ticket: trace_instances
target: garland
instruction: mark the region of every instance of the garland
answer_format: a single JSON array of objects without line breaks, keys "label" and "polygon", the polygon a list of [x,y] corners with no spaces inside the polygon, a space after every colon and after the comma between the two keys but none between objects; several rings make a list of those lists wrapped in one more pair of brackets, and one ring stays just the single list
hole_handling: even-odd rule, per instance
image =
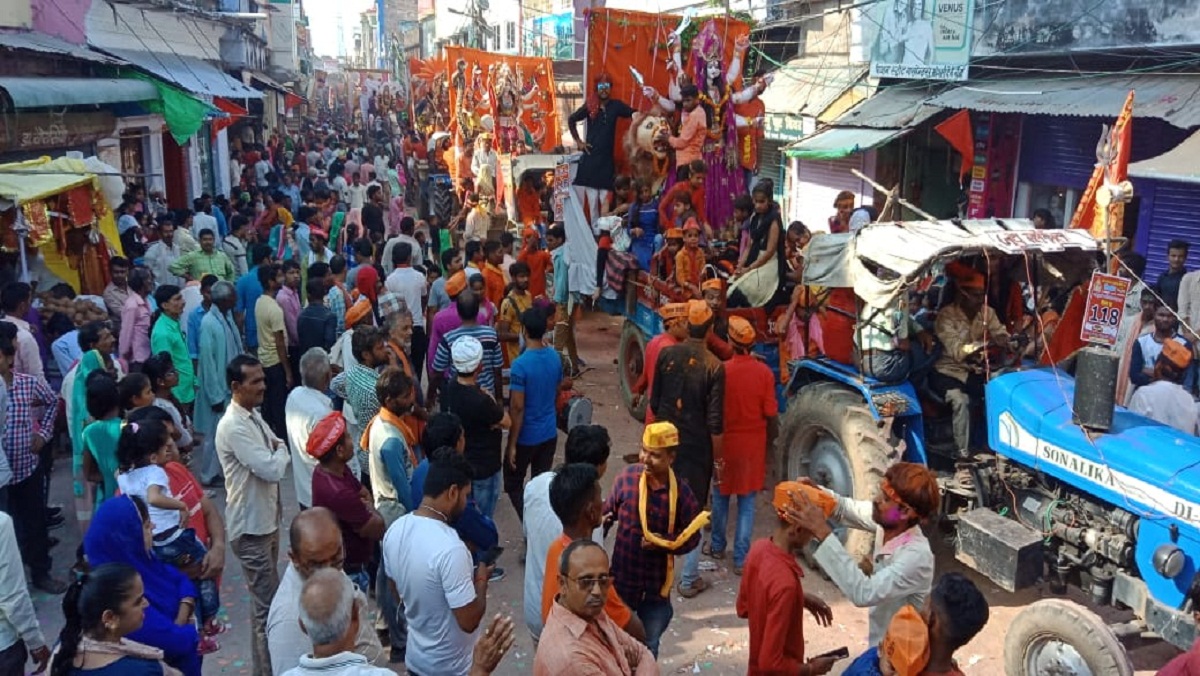
[{"label": "garland", "polygon": [[699,96],[700,103],[712,106],[714,117],[714,124],[707,130],[707,134],[710,140],[720,141],[724,133],[724,128],[723,121],[725,107],[729,100],[731,93],[731,87],[726,85],[723,95],[719,103],[715,104],[708,95],[707,92],[701,92]]}]

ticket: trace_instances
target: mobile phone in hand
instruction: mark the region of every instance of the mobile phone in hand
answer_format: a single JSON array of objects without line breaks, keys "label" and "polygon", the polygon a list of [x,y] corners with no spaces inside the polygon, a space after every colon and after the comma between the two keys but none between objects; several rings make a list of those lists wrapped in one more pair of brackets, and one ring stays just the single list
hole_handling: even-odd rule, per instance
[{"label": "mobile phone in hand", "polygon": [[835,660],[841,660],[849,657],[849,652],[848,647],[844,646],[843,647],[827,652],[815,656],[809,659],[814,659],[831,658]]}]

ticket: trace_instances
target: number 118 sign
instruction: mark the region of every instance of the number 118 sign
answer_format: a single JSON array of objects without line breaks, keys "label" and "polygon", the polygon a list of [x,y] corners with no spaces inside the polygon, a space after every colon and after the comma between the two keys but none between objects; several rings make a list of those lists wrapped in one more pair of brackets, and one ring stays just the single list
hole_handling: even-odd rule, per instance
[{"label": "number 118 sign", "polygon": [[1090,281],[1080,337],[1084,342],[1106,345],[1111,347],[1115,345],[1125,305],[1125,300],[1131,284],[1130,280],[1109,274],[1095,272]]}]

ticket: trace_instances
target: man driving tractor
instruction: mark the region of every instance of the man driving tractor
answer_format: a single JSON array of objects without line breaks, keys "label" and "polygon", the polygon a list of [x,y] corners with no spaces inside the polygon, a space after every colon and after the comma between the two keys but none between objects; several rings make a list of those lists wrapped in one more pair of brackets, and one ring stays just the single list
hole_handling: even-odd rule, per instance
[{"label": "man driving tractor", "polygon": [[946,266],[946,273],[955,283],[956,291],[954,301],[940,310],[935,325],[935,332],[943,348],[942,356],[935,364],[929,380],[931,390],[943,395],[952,410],[952,426],[956,450],[960,457],[969,456],[972,407],[982,399],[987,378],[988,349],[994,347],[1007,350],[1009,343],[1009,335],[996,313],[986,302],[986,283],[983,275],[965,263],[954,261]]}]

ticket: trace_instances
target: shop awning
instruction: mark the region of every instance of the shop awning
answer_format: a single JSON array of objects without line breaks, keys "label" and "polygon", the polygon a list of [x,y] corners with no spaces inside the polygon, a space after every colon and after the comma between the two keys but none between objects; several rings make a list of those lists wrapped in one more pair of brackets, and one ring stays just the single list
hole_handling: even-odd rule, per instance
[{"label": "shop awning", "polygon": [[1128,175],[1134,177],[1200,184],[1200,163],[1196,162],[1200,156],[1200,131],[1185,140],[1173,149],[1159,156],[1129,164]]},{"label": "shop awning", "polygon": [[96,105],[153,100],[158,98],[158,92],[152,84],[133,80],[94,78],[34,78],[0,77],[0,88],[7,92],[17,109],[82,105]]},{"label": "shop awning", "polygon": [[1134,117],[1154,117],[1184,129],[1200,126],[1200,74],[1150,74],[1120,75],[1095,77],[1048,78],[984,81],[954,88],[932,97],[929,103],[943,108],[1034,115],[1073,116],[1115,118],[1121,111],[1129,91],[1136,91]]},{"label": "shop awning", "polygon": [[0,165],[0,198],[12,201],[19,205],[63,192],[77,186],[92,184],[96,181],[96,176],[88,171],[86,164],[81,160],[63,157],[51,160],[44,158],[23,162]]},{"label": "shop awning", "polygon": [[190,93],[203,97],[223,97],[233,99],[262,99],[261,92],[245,85],[210,63],[199,59],[164,53],[129,50],[106,49],[105,51],[155,76],[173,84]]},{"label": "shop awning", "polygon": [[838,159],[881,146],[903,135],[942,110],[927,103],[929,92],[924,86],[899,85],[879,90],[872,96],[841,116],[831,125],[814,135],[796,142],[785,148],[785,154],[790,157],[825,160]]},{"label": "shop awning", "polygon": [[32,51],[51,55],[68,57],[81,60],[113,65],[122,63],[119,60],[84,46],[72,44],[58,38],[41,33],[32,32],[22,33],[0,33],[0,48]]},{"label": "shop awning", "polygon": [[785,148],[785,154],[789,157],[813,160],[825,160],[840,159],[859,152],[863,152],[883,145],[905,133],[906,129],[882,129],[830,127],[814,135],[791,144]]},{"label": "shop awning", "polygon": [[[773,83],[759,96],[767,113],[806,115],[818,119],[830,106],[864,78],[868,69],[864,65],[831,66],[818,72],[808,67],[808,59],[800,58],[788,62],[774,71]],[[863,97],[864,92],[858,96]]]},{"label": "shop awning", "polygon": [[274,90],[280,93],[289,93],[290,91],[287,87],[267,75],[257,71],[246,71],[252,80],[266,87]]}]

